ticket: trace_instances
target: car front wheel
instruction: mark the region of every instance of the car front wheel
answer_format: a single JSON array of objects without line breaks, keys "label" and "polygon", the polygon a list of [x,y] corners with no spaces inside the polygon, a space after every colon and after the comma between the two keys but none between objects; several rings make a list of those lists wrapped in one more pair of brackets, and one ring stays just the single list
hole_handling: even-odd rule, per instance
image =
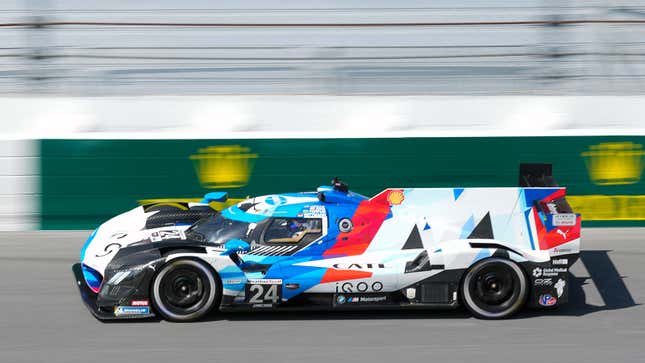
[{"label": "car front wheel", "polygon": [[154,306],[159,313],[167,320],[182,322],[198,320],[209,312],[220,298],[221,290],[219,279],[205,263],[192,259],[177,259],[169,262],[160,269],[153,282],[152,291],[152,298]]}]

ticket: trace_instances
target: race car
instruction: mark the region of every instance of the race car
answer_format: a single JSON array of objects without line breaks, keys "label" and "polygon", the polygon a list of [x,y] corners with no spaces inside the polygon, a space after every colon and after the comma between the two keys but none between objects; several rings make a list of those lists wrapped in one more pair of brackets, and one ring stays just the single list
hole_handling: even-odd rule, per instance
[{"label": "race car", "polygon": [[[218,211],[208,208],[208,198],[180,210],[139,207],[116,217],[96,228],[81,250],[80,261],[73,268],[82,299],[97,319],[131,319],[157,316],[179,322],[199,320],[211,311],[312,309],[451,308],[463,305],[478,318],[496,319],[509,317],[524,307],[552,308],[566,303],[568,296],[568,271],[579,255],[581,216],[572,211],[565,198],[565,188],[556,186],[548,164],[522,164],[520,170],[520,187],[488,188],[388,188],[370,198],[348,190],[347,185],[335,178],[331,186],[321,186],[314,192],[288,193],[253,197]],[[226,193],[213,193],[210,199],[225,200]]]}]

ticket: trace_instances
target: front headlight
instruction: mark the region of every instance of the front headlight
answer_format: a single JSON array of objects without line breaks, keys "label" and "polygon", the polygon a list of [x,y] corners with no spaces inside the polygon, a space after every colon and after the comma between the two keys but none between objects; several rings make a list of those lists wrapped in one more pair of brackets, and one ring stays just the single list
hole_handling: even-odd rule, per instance
[{"label": "front headlight", "polygon": [[142,273],[146,267],[142,266],[136,266],[138,267],[133,267],[126,270],[118,270],[107,282],[107,284],[112,285],[117,285],[124,281],[128,280],[133,279]]},{"label": "front headlight", "polygon": [[112,285],[116,285],[123,281],[125,279],[133,275],[134,271],[132,270],[127,270],[123,271],[119,271],[109,279],[108,284]]},{"label": "front headlight", "polygon": [[93,240],[96,235],[98,228],[93,231],[84,244],[80,252],[80,262],[83,262],[85,255],[86,251],[90,244]]},{"label": "front headlight", "polygon": [[145,268],[137,266],[126,270],[115,270],[113,275],[109,274],[106,276],[109,276],[99,294],[102,299],[112,299],[120,297],[128,297],[139,285],[143,276],[145,276]]}]

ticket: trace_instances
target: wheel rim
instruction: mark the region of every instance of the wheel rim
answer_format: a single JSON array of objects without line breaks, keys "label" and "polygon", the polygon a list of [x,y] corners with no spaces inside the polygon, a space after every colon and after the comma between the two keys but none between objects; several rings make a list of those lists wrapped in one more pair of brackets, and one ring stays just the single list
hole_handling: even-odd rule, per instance
[{"label": "wheel rim", "polygon": [[466,296],[474,309],[481,315],[489,317],[496,317],[503,316],[510,312],[514,311],[522,302],[526,289],[525,283],[521,279],[522,272],[518,267],[511,263],[506,261],[496,261],[483,264],[474,268],[468,276],[466,283]]},{"label": "wheel rim", "polygon": [[212,305],[215,298],[216,287],[214,278],[205,266],[198,262],[190,260],[183,260],[174,262],[162,269],[156,279],[154,285],[154,295],[156,306],[166,317],[177,320],[189,320],[200,316],[208,311]]},{"label": "wheel rim", "polygon": [[204,297],[206,290],[205,284],[202,276],[191,269],[185,268],[178,268],[169,272],[162,281],[160,286],[162,299],[166,304],[172,307],[176,310],[190,310],[198,304]]}]

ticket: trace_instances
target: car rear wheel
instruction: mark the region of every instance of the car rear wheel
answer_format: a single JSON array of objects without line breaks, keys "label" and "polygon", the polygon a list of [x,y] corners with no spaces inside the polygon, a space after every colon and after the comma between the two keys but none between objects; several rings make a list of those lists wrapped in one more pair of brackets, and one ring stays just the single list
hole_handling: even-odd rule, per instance
[{"label": "car rear wheel", "polygon": [[461,287],[461,291],[464,304],[476,317],[487,319],[499,319],[508,317],[514,314],[524,305],[528,293],[527,278],[521,269],[514,261],[498,258],[490,258],[478,262],[468,270],[464,278]]},{"label": "car rear wheel", "polygon": [[152,298],[154,306],[159,313],[167,320],[183,322],[197,320],[207,314],[219,300],[221,293],[221,287],[219,279],[205,263],[192,259],[176,259],[163,266],[154,279],[152,289]]}]

